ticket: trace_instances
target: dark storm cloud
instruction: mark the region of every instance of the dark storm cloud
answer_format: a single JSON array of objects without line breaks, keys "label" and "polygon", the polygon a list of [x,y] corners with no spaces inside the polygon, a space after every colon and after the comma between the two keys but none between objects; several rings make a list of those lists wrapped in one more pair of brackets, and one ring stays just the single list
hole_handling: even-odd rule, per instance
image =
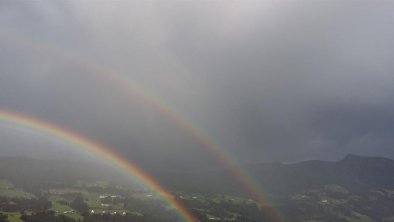
[{"label": "dark storm cloud", "polygon": [[[206,90],[207,107],[219,106],[215,119],[224,119],[216,131],[228,147],[237,147],[238,155],[261,160],[283,159],[290,160],[315,158],[324,159],[336,159],[348,152],[393,156],[393,152],[387,136],[384,132],[390,132],[391,103],[393,76],[390,72],[393,68],[390,58],[393,34],[389,28],[394,20],[390,12],[393,4],[377,4],[354,2],[313,2],[309,1],[302,4],[290,3],[279,13],[268,18],[257,17],[244,33],[237,33],[237,26],[234,32],[240,35],[236,38],[220,33],[198,31],[210,36],[192,35],[173,41],[173,48],[184,62],[192,66],[194,70],[200,70],[201,78],[205,78],[211,90]],[[215,23],[215,17],[204,16],[199,17],[209,25],[217,25],[211,30],[220,30],[221,24]],[[367,133],[377,134],[375,144],[371,145],[372,141],[356,144]],[[195,27],[194,20],[184,27]]]},{"label": "dark storm cloud", "polygon": [[[3,27],[3,33],[19,33],[38,42],[49,43],[59,48],[65,48],[136,82],[141,86],[161,97],[207,134],[223,145],[224,149],[241,161],[297,161],[307,159],[338,159],[348,153],[394,157],[392,133],[394,105],[392,101],[394,79],[392,62],[394,33],[391,29],[394,22],[393,4],[389,2],[329,1],[155,1],[140,2],[128,1],[105,2],[101,1],[67,1],[63,2],[37,1],[30,3],[23,1],[3,1],[0,6],[0,23]],[[3,38],[1,42],[0,106],[48,119],[83,133],[113,147],[123,154],[150,165],[174,164],[180,162],[198,164],[209,160],[211,155],[181,129],[152,107],[120,90],[109,82],[91,74],[86,68],[40,49],[33,49]]]}]

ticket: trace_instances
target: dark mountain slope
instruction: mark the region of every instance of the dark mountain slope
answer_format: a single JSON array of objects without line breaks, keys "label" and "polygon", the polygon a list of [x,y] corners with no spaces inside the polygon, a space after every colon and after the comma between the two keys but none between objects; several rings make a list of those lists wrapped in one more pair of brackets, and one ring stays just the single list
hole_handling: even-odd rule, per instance
[{"label": "dark mountain slope", "polygon": [[[278,163],[250,165],[244,166],[245,171],[250,173],[268,199],[278,203],[286,200],[294,194],[306,190],[320,187],[331,184],[336,184],[347,189],[352,192],[363,192],[373,189],[394,189],[394,160],[376,157],[365,157],[353,155],[349,155],[337,162],[332,162],[312,160],[293,164],[284,164]],[[91,164],[54,160],[41,160],[19,157],[13,158],[0,158],[0,179],[10,180],[16,185],[31,190],[47,184],[53,187],[53,183],[66,184],[80,179],[95,180],[106,180],[111,181],[121,178],[121,174],[117,174],[113,169],[107,169],[103,166],[99,167]],[[249,195],[229,170],[215,170],[205,171],[157,171],[152,174],[160,183],[173,190],[182,190],[194,192],[215,193],[232,194],[245,196]]]},{"label": "dark mountain slope", "polygon": [[[370,189],[375,189],[394,188],[394,160],[377,157],[367,157],[352,155],[347,155],[345,158],[337,162],[331,162],[314,160],[291,164],[283,164],[279,163],[250,165],[244,166],[244,169],[252,174],[255,181],[266,195],[268,199],[280,202],[287,199],[293,194],[305,190],[320,187],[329,184],[337,184],[353,192],[363,192]],[[189,172],[156,172],[156,176],[161,182],[174,189],[181,189],[190,191],[194,191],[218,193],[228,193],[240,195],[248,195],[237,180],[232,176],[230,171],[226,170],[217,170],[215,171]]]}]

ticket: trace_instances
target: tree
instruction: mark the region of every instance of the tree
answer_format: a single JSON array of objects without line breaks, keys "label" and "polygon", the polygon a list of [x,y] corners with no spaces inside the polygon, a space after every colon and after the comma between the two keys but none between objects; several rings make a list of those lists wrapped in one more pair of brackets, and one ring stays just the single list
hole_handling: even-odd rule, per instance
[{"label": "tree", "polygon": [[8,215],[7,215],[0,213],[0,222],[8,222]]},{"label": "tree", "polygon": [[89,209],[88,206],[84,200],[81,194],[80,194],[71,202],[70,206],[74,208],[76,210],[83,214],[88,213]]}]

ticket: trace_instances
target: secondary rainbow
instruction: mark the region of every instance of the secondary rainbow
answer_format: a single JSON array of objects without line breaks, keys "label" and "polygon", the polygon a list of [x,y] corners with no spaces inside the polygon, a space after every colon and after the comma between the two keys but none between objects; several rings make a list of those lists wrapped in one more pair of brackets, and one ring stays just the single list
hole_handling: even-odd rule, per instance
[{"label": "secondary rainbow", "polygon": [[60,127],[48,122],[24,115],[11,112],[4,110],[0,110],[0,121],[4,121],[31,129],[37,130],[50,136],[53,136],[71,143],[77,145],[77,147],[106,160],[109,161],[119,168],[131,174],[142,182],[155,192],[169,204],[176,209],[180,217],[184,220],[190,222],[196,222],[197,220],[160,185],[152,178],[142,170],[138,166],[123,158],[109,148],[99,144],[81,135]]},{"label": "secondary rainbow", "polygon": [[[123,89],[125,92],[130,94],[147,104],[153,107],[181,128],[187,132],[190,136],[201,144],[211,153],[231,172],[254,199],[262,205],[270,206],[259,187],[248,172],[242,169],[230,155],[226,153],[225,149],[219,145],[210,137],[201,130],[191,121],[184,117],[180,112],[173,108],[161,98],[141,87],[135,82],[120,75],[116,75],[109,70],[101,66],[63,48],[59,48],[53,45],[41,43],[24,37],[20,35],[1,33],[5,39],[41,52],[46,52],[71,62],[104,79],[109,80],[119,89]],[[282,221],[283,219],[281,214],[276,210],[271,207],[270,217],[270,221]]]}]

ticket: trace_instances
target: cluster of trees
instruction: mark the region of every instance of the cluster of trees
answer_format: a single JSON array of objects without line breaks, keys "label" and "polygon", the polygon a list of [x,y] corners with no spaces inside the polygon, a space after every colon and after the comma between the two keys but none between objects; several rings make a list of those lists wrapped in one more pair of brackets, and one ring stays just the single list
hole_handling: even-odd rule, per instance
[{"label": "cluster of trees", "polygon": [[260,207],[253,203],[245,201],[243,202],[238,202],[230,200],[215,200],[206,199],[203,201],[196,200],[182,199],[178,198],[177,201],[180,202],[189,209],[193,209],[192,212],[200,221],[205,222],[211,221],[213,220],[206,215],[211,215],[217,218],[220,218],[220,221],[245,221],[252,222],[265,221],[269,221],[270,209]]},{"label": "cluster of trees", "polygon": [[124,203],[124,202],[123,198],[116,196],[118,197],[114,197],[108,196],[106,197],[102,199],[101,198],[101,203],[106,204],[120,204]]},{"label": "cluster of trees", "polygon": [[0,222],[8,222],[8,216],[4,214],[0,213]]},{"label": "cluster of trees", "polygon": [[[154,215],[156,214],[142,216],[138,215],[130,214],[123,215],[101,214],[84,214],[83,220],[76,220],[72,218],[68,217],[64,215],[57,215],[52,211],[43,211],[45,212],[40,212],[29,214],[22,214],[20,219],[25,222],[174,222],[179,220],[172,220],[174,219],[165,218],[160,215]],[[7,215],[0,213],[0,222],[9,222]]]},{"label": "cluster of trees", "polygon": [[18,198],[0,197],[0,211],[12,212],[27,211],[42,212],[47,210],[51,208],[52,204],[52,203],[45,198],[43,197],[36,199],[37,198],[30,199],[22,198]]},{"label": "cluster of trees", "polygon": [[106,193],[117,194],[120,196],[130,196],[132,193],[132,191],[128,189],[118,186],[112,185],[110,185],[106,187],[94,186],[82,186],[83,188],[84,189],[90,192],[95,193]]},{"label": "cluster of trees", "polygon": [[56,216],[53,211],[48,211],[44,212],[34,213],[31,215],[22,215],[20,219],[24,221],[25,222],[76,222],[75,220],[66,216],[62,215],[60,215]]},{"label": "cluster of trees", "polygon": [[75,197],[75,198],[70,204],[70,206],[79,212],[83,214],[87,214],[89,210],[89,208],[87,204],[84,200],[81,194],[80,194]]},{"label": "cluster of trees", "polygon": [[177,220],[173,220],[166,218],[164,218],[159,215],[152,215],[140,216],[131,214],[127,214],[124,216],[119,215],[101,214],[96,214],[92,215],[86,215],[83,220],[83,222],[173,222]]},{"label": "cluster of trees", "polygon": [[[46,211],[44,212],[34,213],[30,215],[22,214],[20,218],[22,221],[27,222],[76,222],[75,220],[70,218],[63,215],[56,216],[53,211]],[[0,213],[0,222],[9,222],[8,218],[9,217],[5,214]]]},{"label": "cluster of trees", "polygon": [[321,221],[338,221],[342,222],[355,221],[375,221],[377,222],[390,221],[386,218],[392,218],[394,215],[394,199],[392,195],[394,191],[386,190],[375,190],[367,192],[352,193],[338,186],[336,190],[330,189],[327,186],[319,189],[307,190],[297,196],[299,197],[283,205],[281,211],[294,221],[318,220]]},{"label": "cluster of trees", "polygon": [[123,199],[124,206],[126,210],[133,212],[138,212],[145,216],[144,217],[146,221],[179,221],[179,217],[174,210],[169,209],[165,207],[166,205],[167,204],[161,202],[161,201],[153,199],[139,199],[131,197],[126,197],[128,198]]}]

